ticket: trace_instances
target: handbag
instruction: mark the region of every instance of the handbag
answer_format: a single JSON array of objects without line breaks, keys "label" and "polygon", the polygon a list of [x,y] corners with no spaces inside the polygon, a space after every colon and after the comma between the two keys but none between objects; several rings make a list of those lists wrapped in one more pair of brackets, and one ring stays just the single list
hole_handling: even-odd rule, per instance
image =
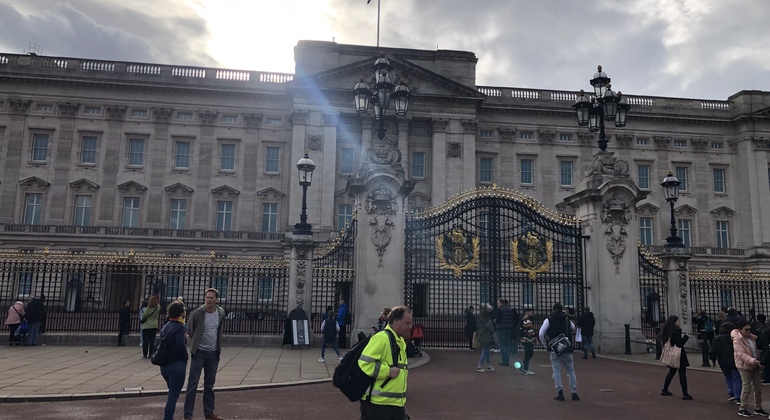
[{"label": "handbag", "polygon": [[160,366],[164,366],[168,364],[169,357],[169,353],[166,335],[161,338],[158,347],[155,353],[151,357],[151,363]]},{"label": "handbag", "polygon": [[[555,355],[559,356],[564,353],[570,351],[575,350],[569,338],[563,333],[548,341],[548,347]],[[566,327],[565,331],[569,331],[569,321],[567,318],[566,323]]]},{"label": "handbag", "polygon": [[681,357],[681,348],[677,346],[673,345],[668,340],[663,346],[660,358],[660,362],[670,368],[679,369],[680,365]]},{"label": "handbag", "polygon": [[19,337],[27,334],[29,330],[28,322],[25,318],[16,330],[14,334],[14,337]]},{"label": "handbag", "polygon": [[578,343],[582,343],[582,332],[580,327],[579,326],[576,330],[576,334],[575,341]]},{"label": "handbag", "polygon": [[474,331],[473,334],[472,338],[473,348],[475,349],[479,349],[480,347],[478,339],[478,332]]}]

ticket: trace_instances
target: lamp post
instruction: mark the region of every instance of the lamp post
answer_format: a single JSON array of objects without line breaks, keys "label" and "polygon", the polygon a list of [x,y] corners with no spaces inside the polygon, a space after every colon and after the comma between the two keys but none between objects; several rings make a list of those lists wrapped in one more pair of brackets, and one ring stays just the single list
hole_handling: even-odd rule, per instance
[{"label": "lamp post", "polygon": [[671,248],[680,248],[684,247],[682,239],[678,237],[674,210],[674,204],[678,199],[680,181],[673,175],[672,171],[668,171],[667,175],[661,184],[664,190],[664,195],[666,200],[670,205],[671,212],[670,227],[670,236],[666,239],[667,243],[664,247]]},{"label": "lamp post", "polygon": [[374,76],[374,84],[372,88],[365,82],[363,78],[354,86],[354,93],[355,107],[357,112],[362,115],[367,113],[369,102],[373,102],[375,117],[378,121],[378,127],[376,131],[378,139],[383,140],[385,136],[386,131],[384,119],[385,115],[385,110],[389,108],[391,100],[394,102],[395,110],[397,116],[405,116],[407,113],[409,102],[411,95],[410,90],[403,80],[396,86],[391,79],[390,74],[392,67],[382,53],[375,63],[372,69]]},{"label": "lamp post", "polygon": [[306,200],[307,196],[307,189],[311,184],[313,172],[315,168],[315,165],[308,155],[308,151],[305,151],[304,157],[299,160],[297,166],[299,177],[299,184],[303,187],[302,205],[300,217],[300,223],[295,224],[293,232],[294,235],[312,235],[312,225],[307,223],[307,204]]},{"label": "lamp post", "polygon": [[577,115],[578,125],[583,126],[588,126],[590,132],[599,132],[599,147],[602,152],[606,151],[608,141],[605,132],[605,121],[614,121],[616,127],[624,127],[626,123],[626,116],[631,107],[623,97],[621,92],[614,93],[611,89],[610,78],[602,71],[602,67],[598,65],[598,71],[590,81],[590,84],[594,87],[595,96],[589,100],[585,95],[584,91],[580,90],[578,98],[573,107]]}]

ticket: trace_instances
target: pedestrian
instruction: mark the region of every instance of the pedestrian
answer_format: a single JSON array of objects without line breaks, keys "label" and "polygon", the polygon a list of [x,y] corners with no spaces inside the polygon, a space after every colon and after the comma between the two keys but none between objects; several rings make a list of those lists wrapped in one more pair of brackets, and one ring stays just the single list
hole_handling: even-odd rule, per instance
[{"label": "pedestrian", "polygon": [[742,382],[740,374],[736,367],[734,355],[733,343],[731,335],[734,325],[728,322],[723,322],[720,328],[720,334],[714,339],[712,348],[710,352],[710,359],[715,367],[718,362],[726,383],[728,394],[728,401],[736,401],[740,402],[740,395],[742,387]]},{"label": "pedestrian", "polygon": [[693,325],[698,334],[698,341],[700,345],[702,357],[702,367],[709,367],[709,353],[715,333],[713,321],[709,318],[705,311],[698,311],[693,318]]},{"label": "pedestrian", "polygon": [[661,343],[669,342],[673,346],[681,347],[680,364],[679,368],[675,368],[669,367],[669,371],[665,379],[663,387],[660,393],[663,396],[669,396],[673,395],[668,389],[673,377],[678,373],[683,396],[682,397],[683,400],[692,400],[693,398],[688,392],[686,369],[689,364],[684,346],[689,338],[689,333],[682,333],[681,324],[677,316],[670,316],[662,326],[659,338]]},{"label": "pedestrian", "polygon": [[349,316],[348,307],[344,300],[340,298],[339,303],[339,307],[337,315],[337,321],[340,327],[339,333],[339,337],[338,348],[347,348],[346,328],[346,324],[348,320]]},{"label": "pedestrian", "polygon": [[[412,314],[410,309],[405,306],[397,306],[392,309],[388,319],[388,324],[383,331],[372,336],[363,351],[358,363],[364,373],[375,378],[372,391],[364,394],[360,401],[361,420],[377,420],[381,419],[398,420],[409,420],[405,407],[406,399],[408,368],[407,370],[406,341],[411,339],[410,332],[412,324]],[[392,347],[390,343],[392,333],[396,346]],[[397,359],[392,356],[394,351],[398,352]]]},{"label": "pedestrian", "polygon": [[732,323],[732,324],[737,326],[740,321],[744,319],[735,308],[731,307],[727,309],[727,315],[724,319],[724,321]]},{"label": "pedestrian", "polygon": [[[138,314],[140,321],[143,317],[144,313],[146,312],[148,303],[148,299],[146,299],[142,301],[142,305],[140,309]],[[140,322],[140,336],[139,334],[140,340],[139,346],[142,347],[144,342],[143,335],[144,324]]]},{"label": "pedestrian", "polygon": [[534,345],[537,337],[532,320],[534,312],[533,308],[524,308],[524,316],[522,320],[520,338],[525,353],[523,363],[520,369],[523,374],[528,375],[534,375],[534,372],[529,370],[529,363],[534,354]]},{"label": "pedestrian", "polygon": [[381,331],[387,324],[387,320],[391,311],[391,307],[383,307],[381,314],[378,320],[378,331]]},{"label": "pedestrian", "polygon": [[158,323],[160,311],[158,300],[154,295],[149,298],[147,309],[139,322],[143,325],[142,333],[143,341],[143,358],[152,357],[155,351],[155,339],[158,329]]},{"label": "pedestrian", "polygon": [[494,326],[491,315],[492,315],[492,306],[488,304],[486,310],[482,310],[480,316],[480,321],[478,326],[477,337],[478,345],[481,352],[477,368],[475,369],[479,372],[494,371],[494,369],[491,365],[490,356],[490,350],[492,339],[494,332]]},{"label": "pedestrian", "polygon": [[331,344],[339,360],[342,360],[340,352],[337,346],[337,339],[340,328],[339,324],[335,320],[335,315],[333,310],[330,310],[327,314],[327,319],[322,322],[321,329],[323,332],[323,338],[320,361],[321,363],[325,362],[324,355],[325,357],[325,351],[327,344]]},{"label": "pedestrian", "polygon": [[8,308],[8,313],[5,324],[9,326],[10,331],[8,344],[11,346],[15,344],[17,346],[21,344],[21,333],[17,334],[17,331],[21,325],[25,317],[25,313],[24,302],[18,301]]},{"label": "pedestrian", "polygon": [[125,299],[124,303],[119,312],[119,325],[118,346],[125,346],[125,343],[123,341],[123,337],[129,334],[130,330],[130,299]]},{"label": "pedestrian", "polygon": [[36,346],[41,327],[46,317],[46,313],[42,298],[34,298],[30,298],[27,308],[26,317],[29,327],[28,335],[25,346]]},{"label": "pedestrian", "polygon": [[583,359],[588,359],[588,351],[590,350],[593,359],[596,358],[595,350],[593,344],[593,338],[595,325],[596,321],[594,315],[590,310],[590,307],[584,307],[584,313],[578,318],[578,327],[581,331],[582,341],[582,347],[584,354]]},{"label": "pedestrian", "polygon": [[468,306],[465,311],[465,327],[464,329],[465,335],[468,340],[468,347],[469,351],[475,351],[473,337],[477,330],[476,319],[473,306]]},{"label": "pedestrian", "polygon": [[722,306],[719,313],[718,314],[717,318],[716,327],[717,329],[721,329],[721,324],[725,319],[727,315],[727,310],[729,309],[725,306]]},{"label": "pedestrian", "polygon": [[165,341],[168,351],[169,358],[166,364],[160,367],[160,371],[162,376],[166,382],[168,390],[167,400],[164,411],[164,420],[173,420],[177,401],[178,401],[184,383],[188,357],[185,335],[185,326],[181,321],[186,315],[183,303],[178,300],[171,303],[168,308],[169,322],[165,324],[160,333],[161,339],[165,339]]},{"label": "pedestrian", "polygon": [[565,367],[568,376],[570,389],[573,401],[581,400],[577,393],[577,383],[574,368],[572,349],[571,347],[558,355],[553,350],[547,343],[562,334],[569,340],[572,341],[572,333],[575,329],[574,324],[568,319],[561,303],[558,302],[553,305],[553,311],[543,323],[539,331],[539,338],[541,342],[549,351],[554,381],[557,394],[554,399],[558,401],[564,401],[561,373],[561,366]]},{"label": "pedestrian", "polygon": [[498,365],[505,366],[509,366],[509,359],[512,352],[512,333],[515,323],[514,312],[507,302],[504,298],[499,298],[497,302],[498,310],[495,322],[495,328],[499,343],[500,351],[502,358],[502,362]]},{"label": "pedestrian", "polygon": [[[759,350],[756,343],[756,336],[751,333],[751,325],[747,320],[743,319],[737,324],[735,329],[731,332],[731,336],[733,343],[735,364],[740,374],[742,385],[740,400],[740,408],[738,414],[745,417],[751,417],[753,414],[767,416],[770,415],[762,409],[761,377],[760,376],[761,370],[764,366],[759,359]],[[749,395],[753,390],[755,411],[752,415],[747,409]]]},{"label": "pedestrian", "polygon": [[205,291],[205,304],[193,311],[187,319],[187,333],[190,337],[190,350],[191,358],[189,376],[186,391],[184,407],[184,420],[192,420],[196,395],[202,369],[204,374],[203,409],[206,420],[224,420],[214,412],[215,408],[215,400],[214,387],[222,345],[222,334],[225,311],[218,304],[219,293],[217,289],[210,288]]}]

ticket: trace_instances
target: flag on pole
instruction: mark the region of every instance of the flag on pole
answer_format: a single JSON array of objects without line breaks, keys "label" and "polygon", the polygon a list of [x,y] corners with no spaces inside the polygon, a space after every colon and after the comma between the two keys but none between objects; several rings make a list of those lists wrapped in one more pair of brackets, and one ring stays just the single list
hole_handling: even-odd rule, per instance
[{"label": "flag on pole", "polygon": [[[379,47],[380,29],[380,10],[381,12],[380,5],[380,0],[378,0],[378,8],[377,27],[377,47]],[[370,4],[372,0],[367,0],[367,4]]]}]

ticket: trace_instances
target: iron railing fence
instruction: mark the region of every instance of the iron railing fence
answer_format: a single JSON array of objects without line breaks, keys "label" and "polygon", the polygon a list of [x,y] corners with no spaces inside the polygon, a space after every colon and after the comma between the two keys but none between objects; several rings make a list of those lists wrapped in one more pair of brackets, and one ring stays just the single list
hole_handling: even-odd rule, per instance
[{"label": "iron railing fence", "polygon": [[641,322],[640,329],[646,340],[656,340],[656,328],[663,323],[668,315],[668,310],[667,306],[668,298],[668,283],[667,272],[663,267],[662,261],[653,255],[645,248],[639,244],[638,252],[641,308]]},{"label": "iron railing fence", "polygon": [[[355,271],[354,247],[357,230],[357,221],[354,217],[338,237],[316,252],[316,256],[312,261],[312,282],[310,328],[316,333],[320,334],[323,315],[327,312],[327,308],[332,307],[337,313],[340,299],[347,303],[349,311],[353,309],[354,289],[356,277]],[[346,327],[348,335],[353,326],[349,322]]]},{"label": "iron railing fence", "polygon": [[695,312],[704,311],[711,318],[716,320],[720,313],[722,307],[728,308],[733,307],[749,320],[754,320],[757,315],[761,314],[770,315],[770,272],[761,272],[749,270],[692,270],[690,274],[690,292],[692,307]]},{"label": "iron railing fence", "polygon": [[[42,298],[47,315],[44,331],[53,332],[107,333],[118,331],[118,312],[127,298],[131,302],[132,330],[139,330],[138,313],[142,301],[153,295],[158,296],[163,315],[168,304],[181,296],[190,311],[203,304],[205,288],[214,287],[220,291],[220,304],[227,312],[224,330],[225,334],[283,334],[288,304],[288,264],[286,260],[220,255],[169,255],[130,252],[126,254],[50,252],[38,252],[0,251],[0,307],[7,308],[16,301],[27,302],[31,297]],[[0,314],[0,324],[5,320],[7,313],[4,309]]]}]

